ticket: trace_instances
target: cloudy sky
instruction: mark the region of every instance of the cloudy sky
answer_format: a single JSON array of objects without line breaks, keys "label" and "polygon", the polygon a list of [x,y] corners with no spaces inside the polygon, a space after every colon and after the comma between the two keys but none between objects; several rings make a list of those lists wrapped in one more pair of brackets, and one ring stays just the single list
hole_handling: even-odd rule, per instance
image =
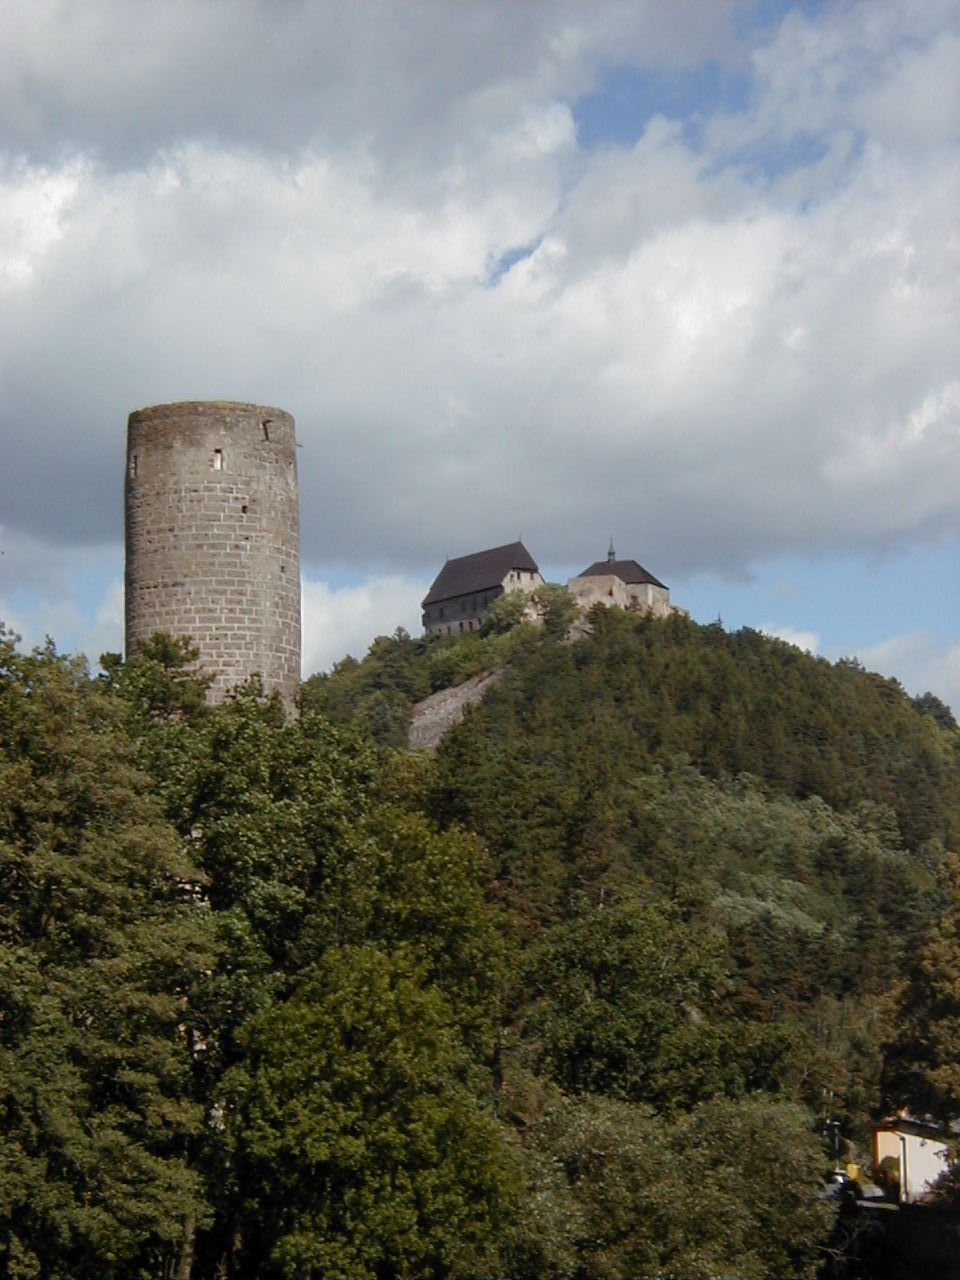
[{"label": "cloudy sky", "polygon": [[297,417],[304,582],[304,675],[365,647],[376,633],[419,629],[419,601],[445,558],[522,537],[550,580],[563,580],[607,551],[642,561],[700,621],[767,629],[833,658],[845,655],[960,707],[960,0],[849,4],[707,3],[304,3],[0,0],[0,615],[31,644],[51,633],[62,650],[121,648],[122,478],[126,416],[134,408],[173,400],[226,398],[278,405]]}]

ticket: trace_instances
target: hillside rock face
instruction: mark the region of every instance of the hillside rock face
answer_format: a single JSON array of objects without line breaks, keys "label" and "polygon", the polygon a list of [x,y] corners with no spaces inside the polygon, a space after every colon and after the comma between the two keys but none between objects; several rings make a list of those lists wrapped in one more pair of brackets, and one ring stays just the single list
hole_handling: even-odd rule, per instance
[{"label": "hillside rock face", "polygon": [[410,749],[435,750],[446,732],[452,727],[462,721],[467,707],[481,700],[490,685],[500,679],[502,672],[481,672],[458,686],[439,691],[416,704],[413,709],[408,744]]}]

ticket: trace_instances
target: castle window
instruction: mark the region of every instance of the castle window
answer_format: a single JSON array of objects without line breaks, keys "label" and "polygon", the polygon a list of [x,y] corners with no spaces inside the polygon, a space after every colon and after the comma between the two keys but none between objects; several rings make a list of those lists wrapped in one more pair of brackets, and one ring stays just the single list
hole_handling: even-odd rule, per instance
[{"label": "castle window", "polygon": [[269,442],[270,437],[269,430],[272,420],[270,419],[266,419],[261,423],[264,441]]},{"label": "castle window", "polygon": [[136,478],[138,473],[138,455],[132,454],[129,461],[129,474],[130,478]]},{"label": "castle window", "polygon": [[215,471],[223,471],[223,453],[222,449],[214,449],[211,460],[211,469]]}]

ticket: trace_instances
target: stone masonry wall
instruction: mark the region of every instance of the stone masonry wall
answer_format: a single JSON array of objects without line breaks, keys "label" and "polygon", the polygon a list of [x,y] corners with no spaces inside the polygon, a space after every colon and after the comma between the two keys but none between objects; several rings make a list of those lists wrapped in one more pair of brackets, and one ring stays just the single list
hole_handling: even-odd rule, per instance
[{"label": "stone masonry wall", "polygon": [[683,612],[670,604],[668,589],[648,583],[626,584],[617,575],[589,575],[568,579],[567,588],[583,612],[598,603],[628,609],[632,608],[651,613],[655,617],[666,618],[677,612]]},{"label": "stone masonry wall", "polygon": [[425,633],[439,632],[444,635],[454,635],[478,629],[497,598],[504,593],[521,590],[530,593],[543,584],[543,579],[539,572],[523,570],[511,570],[501,584],[473,593],[469,593],[433,603],[422,610],[422,625]]},{"label": "stone masonry wall", "polygon": [[490,685],[501,678],[502,671],[482,672],[470,678],[463,684],[434,693],[414,706],[408,738],[408,748],[435,751],[447,730],[462,721],[467,707],[481,700]]},{"label": "stone masonry wall", "polygon": [[200,648],[200,666],[215,677],[210,696],[215,701],[254,672],[259,672],[267,690],[277,689],[290,706],[300,683],[300,607],[299,528],[294,419],[276,408],[226,402],[190,402],[145,408],[129,415],[125,491],[125,649],[129,657],[139,642],[158,630],[191,637]]},{"label": "stone masonry wall", "polygon": [[425,632],[437,632],[448,635],[471,631],[478,628],[492,605],[503,592],[502,587],[496,586],[483,591],[436,603],[426,607],[422,612],[422,624]]}]

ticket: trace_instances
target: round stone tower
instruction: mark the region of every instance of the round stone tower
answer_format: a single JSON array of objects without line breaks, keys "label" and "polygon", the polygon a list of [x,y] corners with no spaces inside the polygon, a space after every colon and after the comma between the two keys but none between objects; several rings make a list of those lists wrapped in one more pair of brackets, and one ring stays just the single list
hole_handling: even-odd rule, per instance
[{"label": "round stone tower", "polygon": [[300,683],[300,599],[298,503],[294,419],[282,410],[250,404],[217,401],[176,403],[142,409],[128,416],[125,493],[125,649],[128,657],[157,630],[191,638],[199,647],[201,667],[215,678],[209,695],[214,702],[254,672],[260,672],[266,691],[278,690],[290,707]]}]

